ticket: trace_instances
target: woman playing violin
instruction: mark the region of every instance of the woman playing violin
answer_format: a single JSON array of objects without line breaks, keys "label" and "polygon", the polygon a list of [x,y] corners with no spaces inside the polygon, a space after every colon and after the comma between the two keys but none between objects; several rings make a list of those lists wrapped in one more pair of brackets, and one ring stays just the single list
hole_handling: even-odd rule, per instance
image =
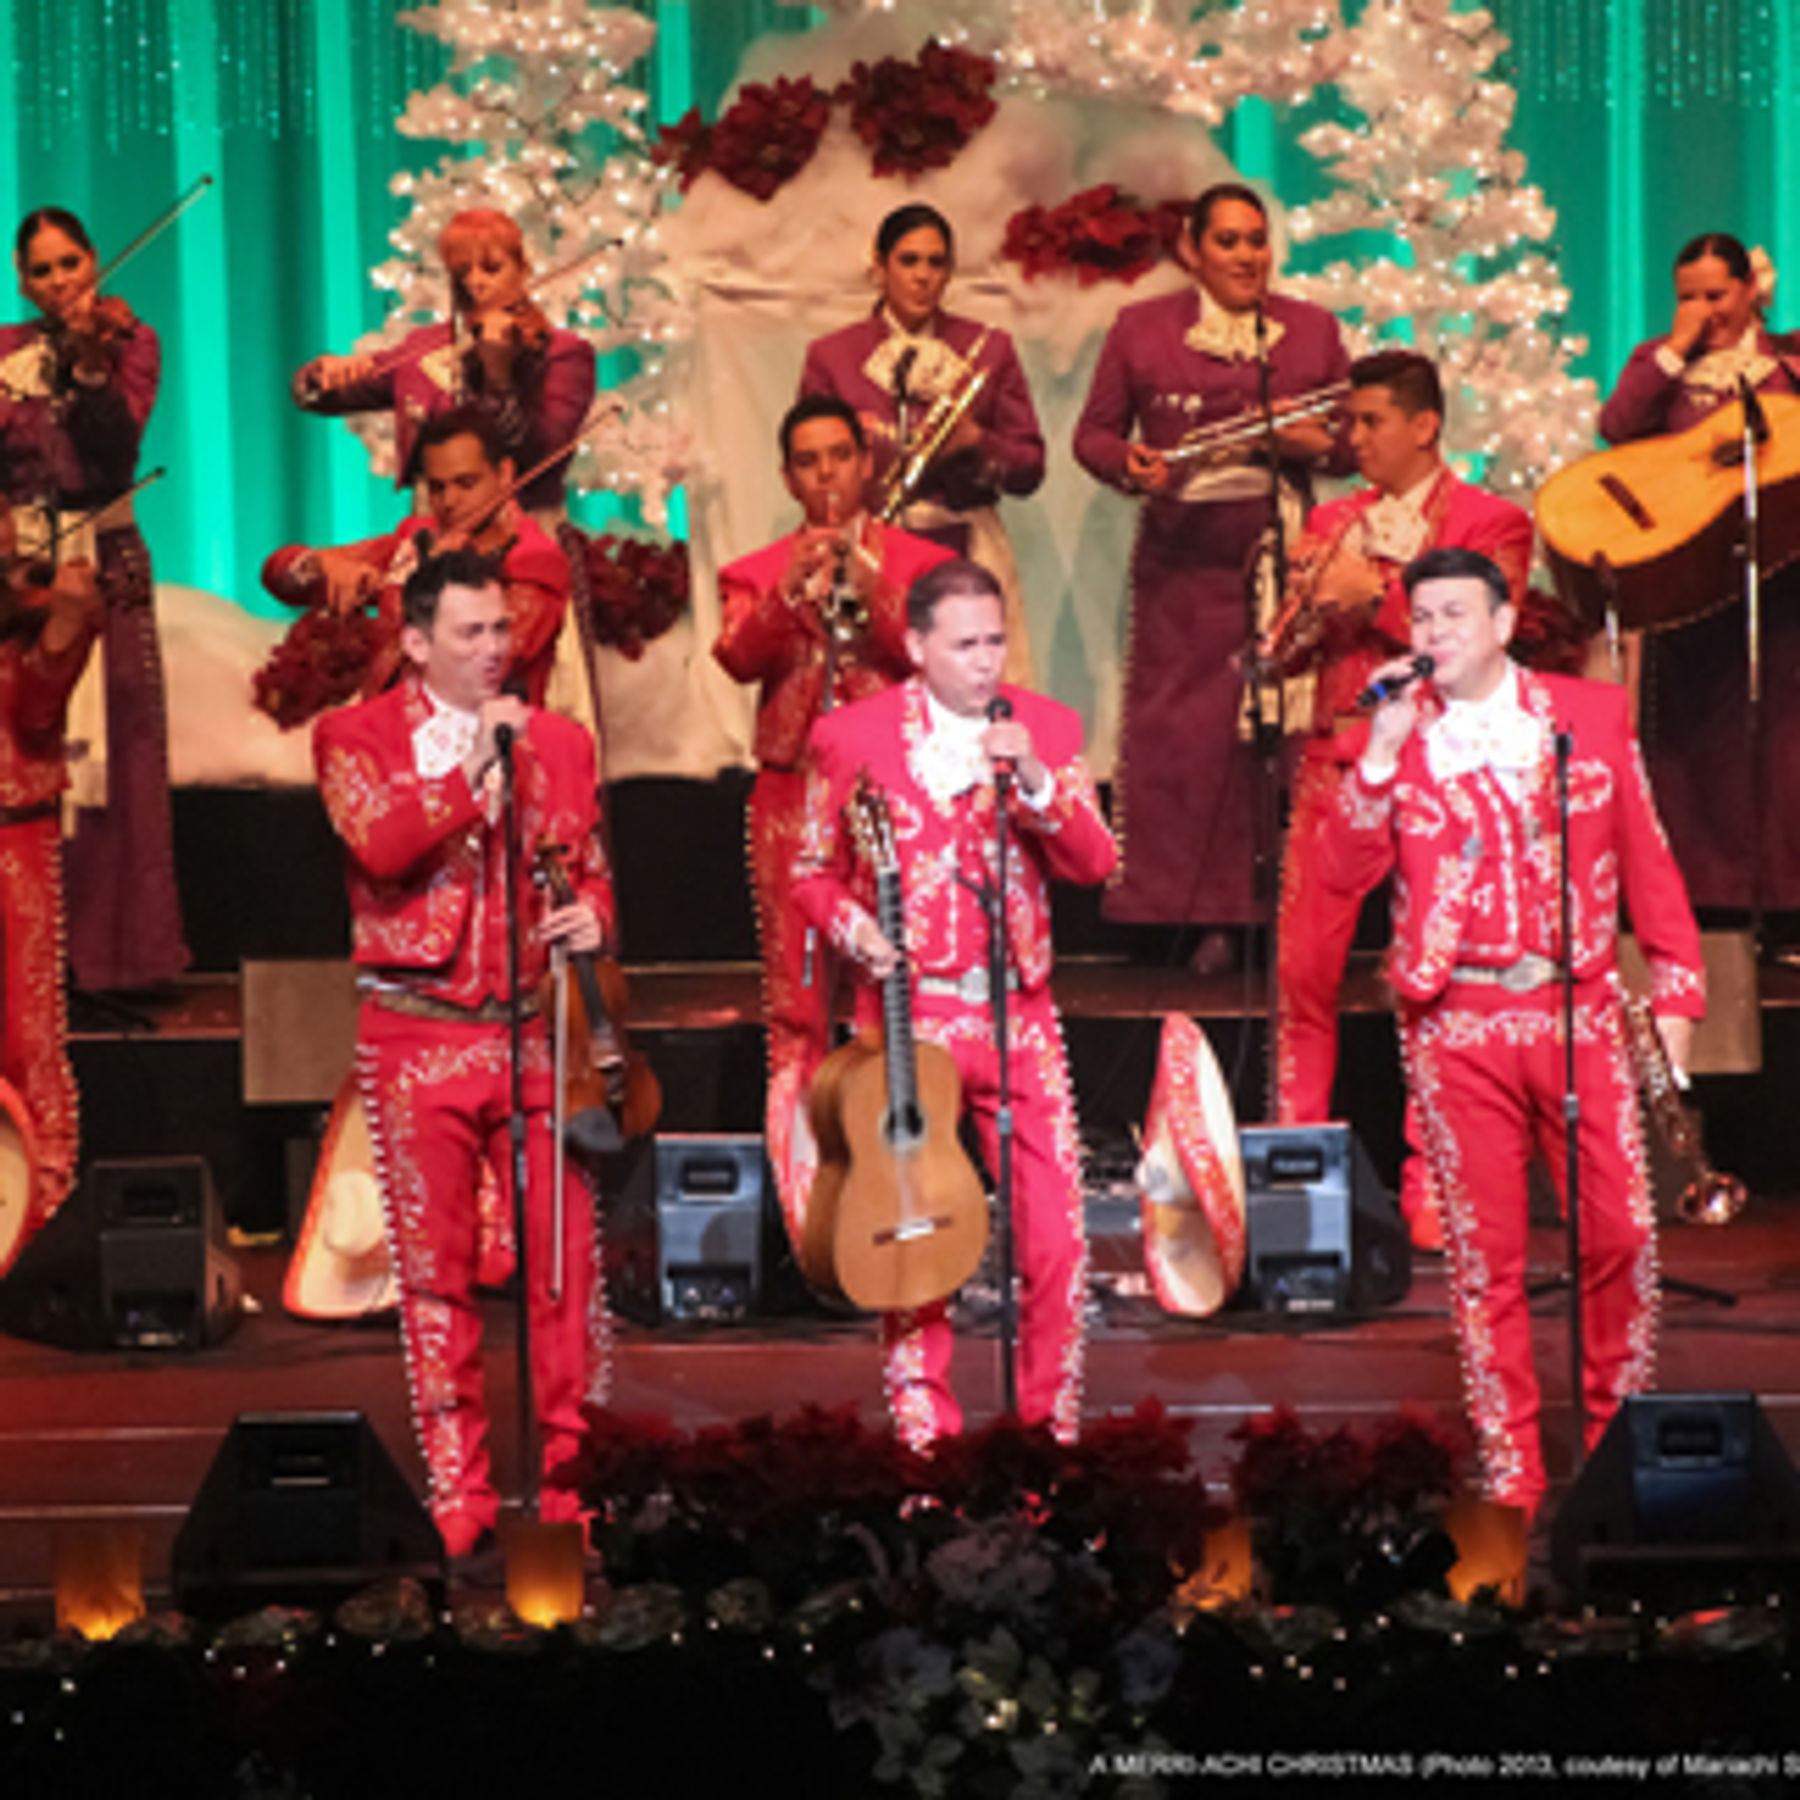
[{"label": "woman playing violin", "polygon": [[873,505],[933,405],[985,370],[986,381],[925,469],[909,503],[891,521],[988,568],[1005,590],[1009,649],[1007,679],[1031,686],[1032,672],[1016,565],[996,508],[1001,495],[1029,496],[1043,483],[1046,448],[1020,362],[1008,333],[944,311],[942,301],[955,267],[954,235],[947,219],[930,205],[912,202],[886,215],[873,246],[872,276],[880,295],[869,316],[808,346],[798,395],[833,394],[857,410],[874,457]]},{"label": "woman playing violin", "polygon": [[0,465],[23,560],[94,564],[105,611],[91,705],[86,682],[70,705],[70,736],[88,744],[88,755],[74,765],[77,828],[66,848],[69,953],[78,985],[89,990],[141,988],[169,980],[187,964],[173,864],[164,687],[149,559],[125,492],[134,480],[141,438],[157,394],[161,356],[157,335],[118,298],[97,293],[95,250],[78,217],[57,207],[27,214],[14,237],[20,291],[39,317],[0,330]]},{"label": "woman playing violin", "polygon": [[[1790,810],[1772,804],[1756,819],[1745,720],[1748,685],[1744,611],[1740,603],[1671,630],[1646,635],[1641,676],[1642,744],[1659,811],[1696,906],[1740,909],[1751,903],[1753,850],[1761,843],[1764,902],[1777,910],[1800,910],[1800,828]],[[1681,248],[1674,266],[1674,310],[1669,332],[1635,348],[1600,414],[1600,432],[1612,445],[1683,432],[1738,396],[1741,379],[1762,395],[1800,395],[1800,335],[1771,333],[1763,317],[1775,283],[1769,260],[1727,233],[1705,233]],[[1800,571],[1792,567],[1765,577],[1762,596],[1762,723],[1767,793],[1776,797],[1800,791]]]},{"label": "woman playing violin", "polygon": [[[1200,194],[1191,211],[1180,247],[1193,287],[1124,307],[1105,340],[1073,444],[1077,459],[1095,478],[1146,500],[1131,563],[1131,630],[1113,811],[1124,853],[1104,910],[1119,921],[1151,923],[1243,923],[1256,916],[1252,877],[1254,762],[1237,729],[1243,696],[1246,560],[1269,521],[1271,472],[1259,445],[1215,463],[1172,461],[1168,455],[1192,429],[1249,412],[1259,402],[1259,359],[1268,358],[1270,395],[1278,403],[1345,380],[1349,360],[1333,316],[1316,306],[1268,292],[1273,258],[1266,209],[1252,189],[1221,183]],[[1309,418],[1280,428],[1278,477],[1284,496],[1305,506],[1312,470],[1328,462],[1346,472],[1349,460],[1328,424]],[[1228,941],[1210,932],[1200,954],[1214,966],[1230,955]]]},{"label": "woman playing violin", "polygon": [[[456,213],[441,232],[437,249],[451,283],[452,320],[411,331],[399,344],[374,355],[322,356],[305,365],[294,378],[294,399],[307,411],[334,416],[392,408],[400,486],[413,462],[414,438],[423,419],[456,406],[473,405],[491,416],[508,457],[520,471],[531,469],[579,432],[595,393],[595,356],[590,342],[573,332],[554,327],[529,296],[531,273],[521,232],[514,221],[492,208],[475,208]],[[540,471],[519,494],[521,504],[550,528],[563,516],[566,458]]]}]

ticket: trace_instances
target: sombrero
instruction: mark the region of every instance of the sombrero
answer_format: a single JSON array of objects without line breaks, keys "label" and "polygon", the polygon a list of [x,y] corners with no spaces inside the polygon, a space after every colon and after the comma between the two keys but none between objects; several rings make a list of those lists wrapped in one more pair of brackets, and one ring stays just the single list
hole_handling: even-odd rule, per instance
[{"label": "sombrero", "polygon": [[300,1232],[284,1283],[283,1300],[288,1311],[305,1318],[343,1320],[379,1312],[397,1305],[398,1291],[389,1256],[369,1125],[353,1076],[341,1084],[330,1115]]},{"label": "sombrero", "polygon": [[1198,1025],[1185,1015],[1167,1015],[1161,1036],[1157,1070],[1144,1126],[1143,1150],[1137,1171],[1146,1266],[1157,1298],[1166,1311],[1187,1316],[1210,1315],[1228,1300],[1242,1279],[1246,1253],[1245,1181],[1231,1101],[1208,1039]]}]

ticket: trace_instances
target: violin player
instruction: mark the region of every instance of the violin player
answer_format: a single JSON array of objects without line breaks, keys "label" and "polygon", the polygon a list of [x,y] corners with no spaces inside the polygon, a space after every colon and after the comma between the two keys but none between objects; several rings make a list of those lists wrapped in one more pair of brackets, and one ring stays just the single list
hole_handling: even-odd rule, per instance
[{"label": "violin player", "polygon": [[145,989],[173,979],[187,964],[173,858],[165,691],[150,560],[128,496],[160,380],[160,348],[156,332],[116,296],[99,293],[94,246],[79,217],[49,206],[28,213],[15,234],[15,258],[21,294],[38,312],[35,320],[0,328],[0,464],[22,556],[32,560],[54,542],[53,559],[92,564],[105,608],[97,653],[70,704],[71,735],[82,747],[72,763],[75,830],[65,846],[68,952],[78,987],[90,991]]},{"label": "violin player", "polygon": [[[995,1166],[997,1109],[1009,1106],[1014,1122],[1012,1219],[1022,1291],[1016,1386],[1021,1419],[1071,1442],[1078,1433],[1083,1363],[1086,1254],[1076,1117],[1052,994],[1050,882],[1098,883],[1112,871],[1116,850],[1083,761],[1080,719],[1070,708],[1002,681],[1007,627],[999,582],[977,563],[955,559],[926,572],[908,593],[906,642],[912,678],[820,718],[810,735],[803,826],[793,870],[795,906],[857,973],[856,1021],[867,1028],[881,1019],[882,982],[903,966],[871,909],[874,878],[845,824],[844,805],[862,775],[887,797],[893,819],[907,930],[905,973],[916,1039],[947,1048],[961,1077],[963,1103],[991,1169]],[[887,1394],[897,1433],[918,1451],[961,1429],[962,1415],[950,1383],[953,1336],[943,1301],[882,1317]],[[1010,828],[1006,938],[1009,1092],[1000,1093],[990,1009],[987,917],[966,882],[992,887],[996,879],[995,810],[1004,803]]]},{"label": "violin player", "polygon": [[844,400],[814,393],[790,406],[779,431],[784,481],[803,514],[799,529],[722,568],[719,578],[723,623],[712,654],[735,680],[759,686],[754,746],[758,769],[749,804],[747,849],[762,955],[762,991],[768,1065],[766,1140],[785,1221],[798,1246],[816,1158],[805,1114],[812,1078],[827,1051],[833,976],[818,937],[792,910],[790,870],[799,839],[804,783],[800,765],[813,721],[834,707],[879,691],[907,676],[905,595],[916,577],[951,557],[941,546],[874,519],[864,507],[872,465],[861,419]]}]

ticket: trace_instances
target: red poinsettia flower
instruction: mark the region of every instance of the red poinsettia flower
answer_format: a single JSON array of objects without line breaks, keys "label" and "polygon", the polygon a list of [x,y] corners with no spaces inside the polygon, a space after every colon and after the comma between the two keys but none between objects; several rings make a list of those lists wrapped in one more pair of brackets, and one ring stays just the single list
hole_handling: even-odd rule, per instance
[{"label": "red poinsettia flower", "polygon": [[608,533],[590,539],[587,563],[592,628],[595,640],[619,650],[628,660],[640,659],[647,644],[667,631],[685,611],[689,599],[690,579],[686,544],[678,541],[664,546],[647,539],[623,537]]},{"label": "red poinsettia flower", "polygon": [[738,98],[712,129],[707,165],[736,186],[762,200],[769,199],[811,160],[830,117],[831,98],[807,76],[791,80],[782,76],[773,84],[746,84]]},{"label": "red poinsettia flower", "polygon": [[704,123],[698,107],[693,107],[678,123],[662,127],[651,153],[655,162],[674,167],[678,173],[681,190],[685,193],[710,164],[713,128]]},{"label": "red poinsettia flower", "polygon": [[850,104],[852,125],[871,150],[874,173],[911,175],[948,164],[997,110],[991,91],[997,72],[994,60],[928,39],[914,63],[888,56],[873,65],[857,62],[834,96]]},{"label": "red poinsettia flower", "polygon": [[1083,287],[1107,278],[1132,282],[1172,254],[1184,216],[1183,202],[1165,202],[1147,209],[1110,183],[1083,190],[1054,208],[1033,206],[1022,209],[1009,221],[1002,254],[1020,263],[1027,280],[1057,273],[1073,273]]}]

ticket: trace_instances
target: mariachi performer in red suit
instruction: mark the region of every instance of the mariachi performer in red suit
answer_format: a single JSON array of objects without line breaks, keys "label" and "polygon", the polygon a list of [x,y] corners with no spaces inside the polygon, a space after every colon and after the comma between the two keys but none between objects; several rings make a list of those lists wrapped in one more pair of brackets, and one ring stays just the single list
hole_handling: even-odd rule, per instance
[{"label": "mariachi performer in red suit", "polygon": [[[1800,833],[1783,798],[1800,789],[1800,567],[1790,564],[1765,576],[1762,600],[1761,726],[1766,792],[1778,802],[1757,815],[1745,721],[1749,687],[1744,607],[1739,603],[1708,611],[1731,590],[1694,595],[1687,625],[1645,634],[1640,692],[1645,758],[1654,792],[1693,900],[1699,908],[1744,909],[1752,903],[1752,870],[1761,855],[1763,904],[1780,912],[1800,912]],[[1800,333],[1775,334],[1762,316],[1774,290],[1774,271],[1766,256],[1726,233],[1706,233],[1683,246],[1674,267],[1675,307],[1669,334],[1636,347],[1598,418],[1602,437],[1616,445],[1684,432],[1738,398],[1741,381],[1768,398],[1800,396]]]},{"label": "mariachi performer in red suit", "polygon": [[466,544],[494,564],[506,597],[511,625],[511,661],[505,684],[535,706],[543,705],[570,590],[568,561],[559,545],[507,494],[514,481],[514,468],[486,414],[467,407],[435,415],[419,429],[414,454],[430,511],[408,517],[390,534],[340,547],[287,546],[272,553],[263,567],[263,585],[276,598],[307,611],[256,678],[257,701],[285,727],[297,726],[330,703],[381,692],[401,669],[402,591],[422,557]]},{"label": "mariachi performer in red suit", "polygon": [[936,453],[926,463],[896,522],[991,570],[1007,598],[1008,680],[1032,686],[1032,661],[1016,564],[998,509],[1002,496],[1029,497],[1045,479],[1046,448],[1021,363],[1008,332],[944,310],[942,302],[955,265],[954,235],[942,212],[916,201],[893,210],[881,221],[873,248],[873,273],[881,296],[870,316],[808,345],[799,393],[835,395],[857,410],[869,439],[877,485],[884,488],[937,406],[943,419],[955,418]]},{"label": "mariachi performer in red suit", "polygon": [[[1356,704],[1374,668],[1405,648],[1410,639],[1409,606],[1401,576],[1406,565],[1430,547],[1461,546],[1483,551],[1502,571],[1515,609],[1525,600],[1534,528],[1525,510],[1457,479],[1440,455],[1444,397],[1435,365],[1417,353],[1388,349],[1351,365],[1348,434],[1367,488],[1314,510],[1293,550],[1287,604],[1262,648],[1286,674],[1314,673],[1310,728],[1295,775],[1283,873],[1278,949],[1277,1103],[1282,1122],[1313,1122],[1330,1118],[1337,1045],[1337,999],[1363,896],[1335,893],[1320,880],[1316,839],[1344,776],[1366,746],[1369,723]],[[1400,1196],[1416,1242],[1441,1246],[1418,1157],[1408,1157]]]},{"label": "mariachi performer in red suit", "polygon": [[[1125,307],[1106,336],[1074,438],[1075,458],[1097,479],[1145,500],[1131,559],[1130,638],[1112,811],[1121,836],[1121,864],[1104,902],[1107,916],[1127,923],[1241,925],[1254,920],[1255,757],[1241,729],[1247,637],[1246,564],[1269,525],[1271,481],[1294,507],[1308,501],[1313,468],[1347,469],[1347,455],[1320,417],[1295,417],[1277,431],[1279,469],[1271,473],[1255,435],[1217,452],[1183,461],[1189,433],[1242,423],[1258,402],[1265,358],[1271,397],[1278,407],[1330,400],[1349,363],[1335,318],[1315,305],[1268,292],[1273,255],[1264,203],[1247,187],[1220,183],[1196,199],[1181,244],[1194,287]],[[1228,937],[1213,931],[1202,942],[1198,967],[1219,967],[1232,955]]]},{"label": "mariachi performer in red suit", "polygon": [[[314,735],[321,794],[345,850],[362,1002],[357,1064],[397,1270],[410,1391],[430,1480],[430,1506],[451,1557],[473,1554],[496,1521],[475,1287],[479,1231],[477,1187],[484,1157],[510,1193],[507,903],[498,762],[500,729],[513,733],[521,871],[545,842],[569,847],[577,902],[545,912],[528,877],[518,885],[520,978],[528,994],[544,973],[550,941],[592,951],[611,927],[612,886],[598,839],[593,745],[581,727],[499,692],[509,655],[506,601],[481,560],[465,549],[425,563],[408,582],[403,646],[410,668],[405,679],[375,700],[323,716]],[[526,1021],[523,1075],[529,1190],[525,1204],[532,1388],[543,1460],[539,1515],[554,1522],[582,1516],[570,1462],[581,1440],[583,1407],[604,1397],[607,1329],[590,1197],[571,1164],[564,1192],[561,1293],[552,1292],[552,1075],[545,1025],[535,1014]]]},{"label": "mariachi performer in red suit", "polygon": [[845,402],[824,394],[808,396],[791,407],[780,428],[784,479],[806,515],[801,529],[723,568],[719,578],[724,621],[712,653],[735,680],[760,684],[755,743],[758,771],[749,806],[749,870],[758,913],[768,1065],[766,1140],[786,1224],[798,1245],[817,1157],[805,1113],[811,1081],[827,1050],[831,980],[816,932],[793,913],[789,878],[800,835],[804,782],[800,764],[813,720],[835,706],[879,691],[909,674],[904,597],[915,578],[950,557],[949,550],[873,520],[862,508],[871,465],[859,418]]},{"label": "mariachi performer in red suit", "polygon": [[10,515],[0,514],[0,821],[0,1077],[21,1102],[33,1152],[23,1160],[35,1172],[29,1191],[7,1196],[0,1206],[0,1271],[60,1206],[75,1178],[78,1144],[78,1094],[66,1047],[64,931],[60,812],[68,777],[63,753],[66,706],[102,624],[103,604],[92,563],[60,564],[48,587],[33,588],[13,555],[15,539]]},{"label": "mariachi performer in red suit", "polygon": [[[1464,1385],[1491,1498],[1534,1512],[1545,1489],[1526,1291],[1527,1169],[1534,1148],[1543,1154],[1566,1195],[1560,845],[1554,734],[1569,733],[1569,861],[1579,1132],[1585,1418],[1590,1449],[1626,1395],[1648,1384],[1653,1356],[1657,1265],[1636,1085],[1618,988],[1616,945],[1621,893],[1652,972],[1651,1004],[1675,1069],[1685,1069],[1693,1022],[1705,1009],[1697,927],[1643,775],[1622,688],[1524,671],[1506,653],[1516,620],[1505,576],[1477,551],[1439,548],[1408,567],[1413,652],[1433,658],[1432,685],[1408,684],[1376,710],[1364,756],[1347,774],[1318,842],[1322,879],[1343,895],[1361,894],[1392,870],[1395,884],[1389,978],[1397,997],[1411,1096],[1447,1226]],[[1410,656],[1382,665],[1385,680],[1410,673]]]},{"label": "mariachi performer in red suit", "polygon": [[[897,967],[897,953],[872,916],[873,872],[855,858],[841,814],[861,773],[886,795],[893,816],[903,892],[916,1035],[945,1047],[955,1060],[986,1158],[994,1162],[996,1107],[1009,1100],[1015,1125],[1013,1217],[1022,1300],[1017,1363],[1020,1417],[1072,1441],[1079,1426],[1086,1267],[1077,1131],[1057,1015],[1051,999],[1050,881],[1099,882],[1112,870],[1116,851],[1082,758],[1080,721],[1069,708],[999,682],[1005,656],[1004,601],[990,572],[959,559],[924,575],[909,594],[907,643],[917,678],[822,718],[812,731],[803,838],[795,869],[795,905],[861,973],[857,1021],[870,1026],[880,1018],[879,980]],[[899,1434],[915,1449],[961,1429],[961,1414],[949,1385],[953,1335],[942,1303],[883,1317],[888,1396]],[[994,881],[995,768],[1004,762],[1017,770],[1010,813],[1008,961],[1019,987],[1007,1004],[1011,1095],[1000,1096],[989,1007],[987,916],[962,879]],[[989,722],[989,707],[998,695],[1010,702],[1013,716]]]}]

